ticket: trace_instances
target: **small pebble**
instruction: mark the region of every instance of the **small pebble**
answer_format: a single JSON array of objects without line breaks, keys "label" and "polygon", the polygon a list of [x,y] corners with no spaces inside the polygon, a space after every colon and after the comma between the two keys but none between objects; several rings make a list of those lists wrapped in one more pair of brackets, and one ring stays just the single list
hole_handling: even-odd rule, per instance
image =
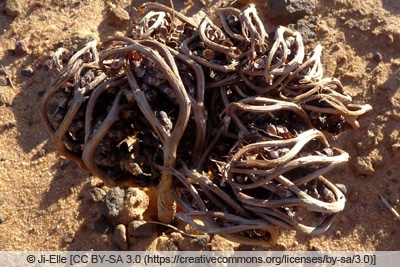
[{"label": "small pebble", "polygon": [[128,226],[128,232],[131,236],[140,237],[149,237],[153,235],[153,230],[150,224],[145,221],[132,221]]},{"label": "small pebble", "polygon": [[25,77],[29,77],[28,78],[33,76],[34,74],[34,70],[29,66],[21,70],[21,75]]},{"label": "small pebble", "polygon": [[289,1],[275,0],[268,0],[266,6],[267,4],[267,16],[270,18],[275,19],[281,24],[295,23],[298,20],[306,16],[310,16],[314,13],[315,5],[315,0],[293,0]]},{"label": "small pebble", "polygon": [[171,238],[173,239],[174,243],[176,243],[179,249],[183,251],[200,251],[204,250],[206,246],[210,241],[210,236],[208,235],[203,235],[195,238],[184,236],[181,234],[176,232],[172,232],[174,233],[171,233]]},{"label": "small pebble", "polygon": [[86,46],[86,44],[94,39],[97,39],[96,36],[90,35],[83,33],[75,33],[69,36],[65,40],[61,41],[56,45],[61,46],[62,46],[71,51],[75,51],[81,49]]},{"label": "small pebble", "polygon": [[372,165],[372,164],[371,160],[367,157],[358,157],[356,160],[355,164],[355,168],[358,173],[364,175],[372,175],[375,171]]},{"label": "small pebble", "polygon": [[42,97],[45,93],[47,91],[43,90],[40,90],[42,91],[39,91],[37,95],[39,96],[37,97]]},{"label": "small pebble", "polygon": [[111,23],[112,24],[116,26],[121,26],[127,23],[130,19],[129,13],[125,10],[121,8],[114,8],[116,9],[112,9],[109,15],[109,16]]},{"label": "small pebble", "polygon": [[4,200],[0,198],[0,205],[1,207],[4,203]]},{"label": "small pebble", "polygon": [[348,191],[346,185],[339,183],[337,183],[335,184],[338,189],[345,195],[347,195]]},{"label": "small pebble", "polygon": [[5,218],[3,213],[1,211],[0,214],[0,224],[2,224],[4,222]]},{"label": "small pebble", "polygon": [[342,237],[341,236],[341,232],[342,231],[338,230],[335,232],[335,236],[338,238]]},{"label": "small pebble", "polygon": [[92,177],[90,181],[90,186],[93,187],[101,187],[105,184],[104,183],[101,179],[96,177]]},{"label": "small pebble", "polygon": [[114,187],[109,190],[106,195],[104,199],[103,211],[103,215],[104,215],[108,218],[116,218],[118,215],[123,205],[124,200],[125,192],[124,190],[118,187]]},{"label": "small pebble", "polygon": [[315,28],[312,20],[310,18],[309,20],[301,19],[302,20],[298,20],[295,24],[291,24],[287,25],[287,27],[300,33],[303,38],[303,42],[305,43],[309,43],[314,41],[316,39],[316,35],[314,31],[312,30],[313,26]]},{"label": "small pebble", "polygon": [[96,187],[90,190],[91,199],[95,202],[99,202],[102,201],[104,197],[106,194],[106,192],[100,188]]},{"label": "small pebble", "polygon": [[5,11],[7,15],[14,17],[16,17],[22,13],[22,6],[19,0],[6,0],[5,7]]},{"label": "small pebble", "polygon": [[16,42],[15,45],[14,51],[15,55],[20,56],[25,55],[27,52],[27,47],[26,43],[22,40],[20,40]]},{"label": "small pebble", "polygon": [[114,232],[113,239],[118,248],[124,251],[125,251],[128,249],[128,245],[126,235],[126,229],[125,225],[121,224],[120,224],[118,225],[117,225]]},{"label": "small pebble", "polygon": [[200,247],[203,248],[210,242],[211,238],[209,235],[202,235],[204,236],[196,237],[192,242],[196,247]]},{"label": "small pebble", "polygon": [[382,54],[378,52],[373,56],[373,59],[378,63],[382,61]]},{"label": "small pebble", "polygon": [[143,220],[143,215],[146,211],[149,205],[149,198],[146,193],[139,189],[135,188],[129,188],[126,190],[124,204],[119,213],[117,221],[126,225],[135,220]]},{"label": "small pebble", "polygon": [[158,251],[178,251],[179,249],[178,247],[173,240],[166,236],[161,236],[156,239],[156,246],[155,250]]}]

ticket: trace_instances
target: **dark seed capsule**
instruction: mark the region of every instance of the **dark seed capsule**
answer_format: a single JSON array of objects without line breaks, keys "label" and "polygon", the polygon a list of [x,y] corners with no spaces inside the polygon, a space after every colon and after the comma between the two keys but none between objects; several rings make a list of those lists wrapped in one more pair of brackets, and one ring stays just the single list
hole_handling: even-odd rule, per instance
[{"label": "dark seed capsule", "polygon": [[52,119],[55,128],[59,128],[58,127],[61,123],[64,118],[65,114],[66,114],[66,110],[62,107],[58,107],[53,117],[53,121]]},{"label": "dark seed capsule", "polygon": [[240,29],[241,27],[239,19],[237,16],[230,14],[226,16],[226,21],[228,25],[233,32],[238,34],[241,33]]},{"label": "dark seed capsule", "polygon": [[151,59],[147,57],[143,57],[143,64],[145,67],[150,69],[151,70],[157,67],[154,61]]},{"label": "dark seed capsule", "polygon": [[83,128],[84,126],[84,121],[82,120],[76,120],[78,121],[74,121],[71,125],[69,129],[70,132],[74,133]]},{"label": "dark seed capsule", "polygon": [[153,76],[146,74],[145,76],[144,74],[143,81],[146,83],[152,86],[158,87],[161,84],[166,80],[162,79],[154,78]]},{"label": "dark seed capsule", "polygon": [[182,81],[186,89],[189,94],[189,95],[194,96],[196,92],[194,81],[187,75],[181,75]]},{"label": "dark seed capsule", "polygon": [[84,62],[88,62],[93,61],[93,56],[91,52],[88,51],[86,52],[82,55],[82,58]]},{"label": "dark seed capsule", "polygon": [[162,71],[158,68],[155,68],[151,70],[147,69],[147,74],[148,74],[154,78],[157,79],[165,80],[165,77]]},{"label": "dark seed capsule", "polygon": [[158,91],[153,89],[150,89],[145,91],[146,98],[148,102],[155,102],[158,95]]},{"label": "dark seed capsule", "polygon": [[124,62],[124,58],[123,57],[119,57],[119,58],[114,59],[110,65],[111,69],[117,70],[121,68],[122,67]]},{"label": "dark seed capsule", "polygon": [[178,70],[180,73],[183,72],[187,72],[189,71],[189,67],[188,65],[183,63],[179,61],[176,62],[176,63]]},{"label": "dark seed capsule", "polygon": [[140,85],[140,89],[145,92],[149,90],[152,90],[152,87],[148,84],[144,83]]},{"label": "dark seed capsule", "polygon": [[168,85],[164,83],[165,84],[161,84],[158,88],[161,92],[167,95],[170,100],[171,100],[173,104],[177,105],[178,103],[177,97],[173,89]]},{"label": "dark seed capsule", "polygon": [[140,62],[141,61],[132,60],[130,64],[131,64],[132,71],[133,71],[136,77],[140,78],[144,76],[146,72],[145,68],[144,67]]}]

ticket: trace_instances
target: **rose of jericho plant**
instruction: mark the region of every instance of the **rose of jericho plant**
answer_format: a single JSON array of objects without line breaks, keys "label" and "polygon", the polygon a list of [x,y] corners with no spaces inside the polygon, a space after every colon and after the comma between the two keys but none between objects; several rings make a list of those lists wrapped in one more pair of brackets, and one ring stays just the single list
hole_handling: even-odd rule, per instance
[{"label": "rose of jericho plant", "polygon": [[324,176],[334,168],[347,162],[349,156],[345,151],[330,146],[323,132],[338,134],[349,128],[358,129],[359,119],[372,109],[368,104],[354,104],[338,79],[324,76],[321,60],[322,46],[317,45],[311,53],[306,53],[300,33],[279,25],[272,40],[252,3],[241,10],[231,7],[219,8],[215,21],[205,16],[199,23],[168,7],[155,3],[147,3],[138,9],[143,18],[134,21],[125,37],[114,37],[98,45],[94,40],[75,53],[59,47],[52,60],[52,71],[55,75],[40,104],[40,115],[55,148],[61,155],[76,162],[79,166],[100,178],[109,186],[151,187],[158,192],[157,206],[159,222],[171,223],[176,219],[182,220],[196,229],[209,234],[217,234],[239,243],[266,246],[276,243],[279,227],[310,234],[320,234],[328,229],[337,213],[344,209],[345,195]]}]

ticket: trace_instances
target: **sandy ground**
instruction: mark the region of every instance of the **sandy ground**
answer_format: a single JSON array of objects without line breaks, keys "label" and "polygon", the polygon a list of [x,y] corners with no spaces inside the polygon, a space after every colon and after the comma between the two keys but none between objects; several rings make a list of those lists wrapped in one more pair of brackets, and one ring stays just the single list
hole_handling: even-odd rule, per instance
[{"label": "sandy ground", "polygon": [[[98,210],[89,193],[99,181],[82,170],[73,163],[60,158],[54,150],[40,121],[37,110],[41,94],[51,81],[45,64],[55,49],[61,45],[72,46],[85,41],[85,36],[92,36],[101,41],[114,34],[122,34],[127,26],[115,26],[110,23],[109,13],[111,8],[121,7],[131,12],[133,6],[140,6],[140,1],[112,1],[91,0],[79,1],[21,0],[21,14],[14,18],[5,14],[5,0],[0,0],[0,105],[0,216],[5,218],[0,225],[0,250],[107,250],[116,248],[110,232],[97,220]],[[400,250],[400,223],[381,202],[378,194],[382,194],[396,210],[400,210],[400,32],[400,2],[396,0],[317,0],[315,14],[319,19],[315,32],[317,40],[308,47],[313,48],[317,42],[324,46],[323,61],[325,76],[332,76],[340,79],[356,103],[370,103],[374,109],[361,123],[360,130],[345,132],[330,139],[331,145],[343,148],[351,155],[349,164],[334,171],[327,176],[332,182],[346,184],[348,191],[346,207],[326,233],[320,236],[305,236],[292,231],[281,231],[277,245],[267,249],[276,250]],[[132,250],[176,249],[168,234],[158,239],[156,233],[152,237],[139,239]],[[246,249],[266,249],[242,246],[214,237],[209,248],[217,250]],[[194,6],[176,5],[176,9],[185,11],[190,15],[196,13],[200,5],[198,0],[193,0]],[[210,12],[219,5],[227,5],[230,1],[205,1],[204,12]],[[28,52],[23,55],[16,55],[14,51],[16,40],[26,42]],[[262,14],[266,11],[260,0],[256,1]]]}]

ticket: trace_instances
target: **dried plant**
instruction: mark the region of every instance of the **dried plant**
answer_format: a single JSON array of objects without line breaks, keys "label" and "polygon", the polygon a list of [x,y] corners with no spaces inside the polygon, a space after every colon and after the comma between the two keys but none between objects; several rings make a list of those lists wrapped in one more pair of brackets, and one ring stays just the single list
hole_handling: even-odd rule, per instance
[{"label": "dried plant", "polygon": [[63,48],[58,49],[53,58],[52,71],[56,74],[40,105],[40,115],[57,151],[101,179],[109,186],[124,185],[146,187],[155,186],[158,191],[158,220],[170,224],[176,217],[206,233],[217,234],[244,244],[271,245],[277,241],[277,227],[315,234],[323,233],[330,225],[335,215],[344,208],[345,197],[341,191],[324,177],[332,169],[348,161],[348,154],[340,149],[330,147],[322,131],[338,134],[350,127],[356,130],[359,126],[358,119],[371,110],[370,105],[354,105],[338,79],[324,77],[320,59],[322,47],[318,44],[312,53],[306,55],[300,34],[281,26],[277,28],[274,39],[270,40],[254,5],[250,4],[242,10],[229,7],[217,10],[218,20],[213,21],[206,17],[197,25],[193,20],[170,8],[154,3],[148,3],[138,9],[144,17],[134,23],[126,37],[115,37],[98,46],[94,40],[75,54]]}]

